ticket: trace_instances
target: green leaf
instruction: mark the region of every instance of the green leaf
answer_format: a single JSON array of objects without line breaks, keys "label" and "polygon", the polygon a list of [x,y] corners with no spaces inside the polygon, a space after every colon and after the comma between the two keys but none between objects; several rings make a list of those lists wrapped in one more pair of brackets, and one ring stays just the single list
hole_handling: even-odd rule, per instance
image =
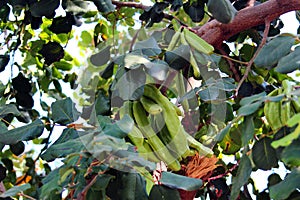
[{"label": "green leaf", "polygon": [[232,123],[230,123],[216,135],[215,140],[218,142],[222,141],[226,135],[230,130],[232,125]]},{"label": "green leaf", "polygon": [[188,191],[193,191],[199,189],[202,185],[203,184],[201,179],[192,178],[176,174],[169,172],[162,172],[162,176],[160,180],[158,181],[163,185],[168,186],[168,187],[176,189],[180,189]]},{"label": "green leaf", "polygon": [[298,46],[294,51],[290,53],[286,56],[281,58],[278,63],[279,64],[275,67],[275,71],[280,73],[284,73],[284,74],[292,72],[298,69],[300,69],[300,49]]},{"label": "green leaf", "polygon": [[257,101],[259,102],[252,103],[248,105],[243,106],[239,108],[238,113],[239,116],[247,116],[252,114],[257,111],[260,106],[261,106],[263,102],[261,101]]},{"label": "green leaf", "polygon": [[6,191],[0,195],[1,198],[11,197],[15,196],[21,192],[22,192],[32,187],[31,186],[29,183],[27,183],[19,186],[15,186]]},{"label": "green leaf", "polygon": [[271,145],[272,139],[265,137],[255,143],[252,149],[252,156],[254,164],[260,169],[264,170],[268,170],[274,167],[278,167],[278,159],[276,155],[276,151]]},{"label": "green leaf", "polygon": [[286,164],[292,166],[300,166],[300,142],[299,140],[295,140],[297,141],[294,141],[288,146],[283,150],[280,156],[282,161]]},{"label": "green leaf", "polygon": [[261,93],[247,97],[243,98],[240,102],[241,107],[242,106],[245,106],[256,102],[258,101],[262,101],[266,98],[266,94],[267,93],[263,92]]},{"label": "green leaf", "polygon": [[267,43],[261,50],[258,55],[255,59],[254,62],[257,67],[260,67],[270,69],[284,56],[288,54],[291,50],[291,48],[295,41],[295,38],[288,36],[278,36]]},{"label": "green leaf", "polygon": [[62,125],[70,124],[71,123],[75,121],[79,118],[80,114],[75,107],[75,105],[72,101],[71,98],[68,97],[68,98],[54,102],[51,106],[52,116],[53,121]]},{"label": "green leaf", "polygon": [[20,116],[21,114],[17,108],[14,104],[7,104],[3,106],[0,106],[0,117],[3,117],[7,115],[8,114],[13,114],[15,116]]},{"label": "green leaf", "polygon": [[146,79],[146,75],[142,67],[140,67],[136,69],[132,69],[129,71],[124,75],[122,77],[117,83],[115,86],[117,90],[116,93],[121,98],[124,100],[136,100],[140,98],[143,93],[143,87],[145,84]]},{"label": "green leaf", "polygon": [[91,63],[96,66],[101,66],[107,63],[110,59],[110,52],[111,46],[106,46],[97,53],[92,55],[90,58]]},{"label": "green leaf", "polygon": [[17,128],[12,129],[5,132],[0,132],[0,143],[7,144],[15,144],[20,141],[28,141],[38,137],[43,133],[44,127],[44,123],[39,119],[35,120],[35,121],[28,125]]},{"label": "green leaf", "polygon": [[107,13],[110,12],[114,11],[115,9],[113,5],[111,0],[92,0],[97,8],[99,12]]},{"label": "green leaf", "polygon": [[300,188],[300,169],[299,167],[297,168],[292,169],[291,173],[288,174],[284,180],[279,183],[274,185],[269,188],[270,194],[270,198],[276,200],[287,199],[292,192],[298,188]]},{"label": "green leaf", "polygon": [[248,182],[248,180],[252,171],[251,162],[247,155],[245,155],[241,158],[237,173],[235,177],[233,177],[232,184],[232,188],[231,192],[230,199],[237,199],[238,196],[240,192],[241,187]]},{"label": "green leaf", "polygon": [[63,187],[59,185],[59,181],[60,177],[59,172],[60,168],[57,168],[52,171],[42,180],[43,186],[41,188],[41,197],[43,197],[45,199],[49,199],[49,195],[50,196],[58,190],[61,190],[62,188]]},{"label": "green leaf", "polygon": [[216,20],[222,23],[228,24],[229,23],[232,21],[237,13],[237,11],[233,5],[232,6],[231,1],[227,0],[209,0],[207,4],[207,8],[208,10]]},{"label": "green leaf", "polygon": [[154,185],[151,190],[149,196],[149,200],[181,200],[180,195],[177,189],[173,189],[165,186],[163,185]]},{"label": "green leaf", "polygon": [[41,17],[43,16],[50,17],[54,14],[55,10],[59,7],[60,3],[60,0],[41,0],[29,5],[29,9],[32,15],[32,16],[37,17]]},{"label": "green leaf", "polygon": [[74,66],[70,63],[65,61],[61,61],[59,62],[54,62],[54,66],[58,69],[65,71],[68,71],[72,69],[73,67]]},{"label": "green leaf", "polygon": [[169,67],[167,63],[161,60],[155,60],[150,63],[144,64],[146,68],[146,72],[151,76],[156,79],[160,81],[166,80],[169,69]]},{"label": "green leaf", "polygon": [[242,146],[248,145],[249,141],[252,139],[253,139],[254,134],[254,130],[255,126],[254,128],[253,116],[246,116],[244,117],[243,128],[242,141]]}]

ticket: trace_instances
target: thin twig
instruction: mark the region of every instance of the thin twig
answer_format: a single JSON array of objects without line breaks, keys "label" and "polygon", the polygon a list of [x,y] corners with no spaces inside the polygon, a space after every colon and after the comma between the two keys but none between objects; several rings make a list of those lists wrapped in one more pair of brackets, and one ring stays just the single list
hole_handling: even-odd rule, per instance
[{"label": "thin twig", "polygon": [[138,29],[133,37],[133,38],[130,44],[129,51],[130,52],[131,52],[136,41],[140,31],[141,31],[142,27],[139,29]]},{"label": "thin twig", "polygon": [[26,198],[32,200],[36,200],[36,199],[30,196],[23,193],[19,193],[18,195]]},{"label": "thin twig", "polygon": [[265,29],[264,31],[262,40],[255,53],[251,59],[248,63],[246,70],[242,78],[237,87],[235,96],[239,95],[238,94],[239,89],[243,83],[247,78],[251,70],[252,64],[253,64],[255,59],[261,50],[265,43],[266,43],[270,27],[271,20],[267,18],[265,21]]},{"label": "thin twig", "polygon": [[224,173],[213,177],[208,178],[208,182],[213,181],[211,180],[216,180],[217,179],[222,178],[236,169],[239,164],[240,161],[239,161]]},{"label": "thin twig", "polygon": [[[248,62],[244,62],[244,61],[237,60],[226,55],[226,52],[222,49],[218,51],[223,51],[221,53],[223,54],[213,53],[215,54],[222,57],[226,59],[240,64],[247,65],[248,65]],[[223,53],[224,51],[224,55]]]},{"label": "thin twig", "polygon": [[[241,79],[239,74],[232,61],[237,62],[237,60],[233,59],[228,56],[227,55],[227,54],[224,49],[220,48],[219,50],[222,55],[221,56],[225,58],[227,61],[229,65],[229,67],[233,74],[235,81],[239,82]],[[242,64],[240,61],[238,62]],[[244,61],[243,64],[245,64]]]}]

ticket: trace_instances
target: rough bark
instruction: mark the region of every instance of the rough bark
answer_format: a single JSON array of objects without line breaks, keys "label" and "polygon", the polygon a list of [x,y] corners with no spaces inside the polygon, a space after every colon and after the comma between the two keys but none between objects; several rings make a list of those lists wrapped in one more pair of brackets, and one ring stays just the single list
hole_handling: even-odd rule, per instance
[{"label": "rough bark", "polygon": [[264,24],[266,19],[271,20],[275,19],[281,15],[290,11],[296,10],[300,10],[300,0],[270,0],[266,2],[254,7],[250,7],[240,10],[237,14],[234,20],[229,24],[222,24],[215,20],[209,22],[202,26],[195,29],[198,35],[212,45],[217,48],[222,44],[222,42],[228,39],[232,36],[240,32],[248,29],[255,26],[259,25]]}]

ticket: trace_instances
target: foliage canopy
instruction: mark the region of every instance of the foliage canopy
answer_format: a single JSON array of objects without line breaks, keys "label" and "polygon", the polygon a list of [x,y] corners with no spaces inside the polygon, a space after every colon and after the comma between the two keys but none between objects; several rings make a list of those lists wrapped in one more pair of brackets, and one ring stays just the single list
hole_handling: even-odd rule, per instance
[{"label": "foliage canopy", "polygon": [[[293,9],[300,23],[300,3],[296,0],[262,0],[258,1],[230,0],[168,0],[151,2],[151,6],[131,1],[94,0],[1,0],[0,5],[0,116],[0,198],[59,199],[190,199],[197,197],[215,199],[252,199],[253,195],[258,199],[299,199],[300,177],[300,83],[295,77],[300,68],[300,51],[298,35],[279,32],[284,25],[278,16]],[[265,190],[259,191],[250,175],[258,170],[273,171],[280,166],[285,170],[285,178],[271,172]],[[248,189],[251,185],[251,195]]]}]

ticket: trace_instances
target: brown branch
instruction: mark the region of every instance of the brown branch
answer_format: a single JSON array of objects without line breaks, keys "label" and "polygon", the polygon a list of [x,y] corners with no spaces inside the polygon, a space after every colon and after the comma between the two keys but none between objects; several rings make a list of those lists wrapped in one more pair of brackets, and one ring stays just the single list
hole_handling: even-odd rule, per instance
[{"label": "brown branch", "polygon": [[251,70],[251,67],[254,62],[255,59],[259,53],[266,42],[267,41],[268,33],[269,33],[271,20],[270,19],[266,19],[265,24],[265,28],[262,41],[261,42],[255,53],[251,59],[248,63],[246,70],[242,78],[237,87],[235,96],[239,95],[238,94],[239,89],[243,83],[247,78]]},{"label": "brown branch", "polygon": [[235,81],[239,82],[241,79],[239,74],[232,61],[236,61],[228,56],[227,55],[227,54],[224,49],[220,48],[219,50],[221,54],[221,56],[225,58],[227,61],[229,65],[229,67],[233,74],[233,76],[235,80]]},{"label": "brown branch", "polygon": [[149,8],[152,6],[148,6],[141,4],[143,3],[129,2],[124,2],[112,0],[112,4],[113,4],[118,8],[125,7],[129,7],[133,8],[142,9],[144,10]]},{"label": "brown branch", "polygon": [[264,24],[265,19],[269,19],[273,20],[277,18],[281,15],[290,11],[300,10],[300,0],[271,0],[253,7],[248,7],[239,11],[234,19],[231,23],[227,24],[222,24],[215,20],[213,20],[200,27],[196,28],[198,35],[207,42],[215,47],[215,48],[219,48],[223,41],[227,40],[232,36],[240,32],[259,25]]}]

